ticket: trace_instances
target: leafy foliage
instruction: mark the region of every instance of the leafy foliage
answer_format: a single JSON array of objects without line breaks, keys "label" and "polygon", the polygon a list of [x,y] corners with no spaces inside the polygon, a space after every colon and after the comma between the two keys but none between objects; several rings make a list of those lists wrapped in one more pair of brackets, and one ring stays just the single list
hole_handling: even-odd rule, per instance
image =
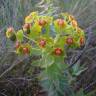
[{"label": "leafy foliage", "polygon": [[[42,86],[45,87],[46,91],[48,92],[49,96],[64,96],[62,95],[72,96],[74,93],[69,84],[68,83],[69,79],[65,71],[63,75],[63,71],[67,68],[68,65],[65,62],[65,57],[67,57],[66,53],[68,50],[69,49],[74,49],[84,46],[85,40],[85,35],[83,30],[79,28],[77,22],[74,17],[67,13],[62,13],[60,18],[58,19],[53,18],[55,17],[47,16],[42,16],[37,14],[39,13],[35,12],[31,12],[25,19],[25,23],[23,26],[23,28],[16,32],[16,30],[14,33],[14,30],[8,30],[13,28],[8,28],[6,32],[8,38],[13,38],[13,35],[10,34],[12,34],[16,35],[16,41],[15,39],[16,45],[16,52],[17,54],[26,55],[33,55],[34,52],[32,51],[36,51],[37,53],[36,55],[40,54],[41,55],[41,59],[40,57],[39,62],[35,62],[36,66],[43,68],[43,69],[39,78],[39,79],[42,83]],[[55,30],[54,36],[50,35],[51,30]],[[73,73],[76,74],[75,71],[77,71],[77,67],[75,68],[74,66],[74,70]],[[80,70],[79,74],[85,70]],[[25,40],[26,38],[27,40],[27,41]],[[66,49],[67,46],[67,51]],[[43,31],[44,29],[44,33]],[[51,27],[52,26],[54,27]],[[51,29],[52,28],[54,29]]]}]

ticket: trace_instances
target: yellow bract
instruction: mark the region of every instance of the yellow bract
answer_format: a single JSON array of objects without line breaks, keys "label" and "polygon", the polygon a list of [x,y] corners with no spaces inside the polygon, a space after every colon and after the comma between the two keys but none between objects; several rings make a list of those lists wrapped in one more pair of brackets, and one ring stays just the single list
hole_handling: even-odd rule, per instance
[{"label": "yellow bract", "polygon": [[39,25],[38,24],[36,21],[32,28],[32,32],[40,33],[42,31],[42,27]]},{"label": "yellow bract", "polygon": [[32,23],[34,20],[35,19],[37,18],[38,14],[37,12],[31,12],[25,19],[25,23]]},{"label": "yellow bract", "polygon": [[16,49],[16,53],[18,54],[22,54],[23,52],[23,48],[25,47],[29,49],[29,51],[32,47],[30,44],[26,43],[24,44],[22,44],[19,46],[20,47]]},{"label": "yellow bract", "polygon": [[40,17],[40,18],[44,19],[47,23],[48,24],[52,23],[53,19],[53,17],[49,16],[44,16]]},{"label": "yellow bract", "polygon": [[65,29],[67,24],[65,20],[61,19],[58,19],[54,21],[54,25],[56,32],[61,32]]},{"label": "yellow bract", "polygon": [[72,22],[72,25],[75,29],[78,25],[76,20],[75,20],[70,21]]},{"label": "yellow bract", "polygon": [[68,16],[68,17],[70,21],[74,21],[72,20],[76,21],[75,17],[71,15]]},{"label": "yellow bract", "polygon": [[31,12],[29,15],[33,17],[38,16],[38,12]]},{"label": "yellow bract", "polygon": [[9,38],[11,37],[11,33],[7,31],[6,33],[6,37]]},{"label": "yellow bract", "polygon": [[31,16],[27,16],[25,19],[25,23],[32,23],[33,21],[33,17]]}]

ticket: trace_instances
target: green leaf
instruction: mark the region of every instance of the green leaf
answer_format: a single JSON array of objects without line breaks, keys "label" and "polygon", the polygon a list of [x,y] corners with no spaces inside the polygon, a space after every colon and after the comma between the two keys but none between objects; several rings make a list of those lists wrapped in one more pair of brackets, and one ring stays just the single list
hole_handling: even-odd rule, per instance
[{"label": "green leaf", "polygon": [[38,37],[40,34],[42,30],[42,27],[40,26],[36,23],[32,26],[31,31],[30,35],[29,33],[29,38],[33,38],[31,39],[35,38],[34,39]]},{"label": "green leaf", "polygon": [[80,62],[76,62],[78,63],[76,64],[72,67],[72,75],[78,76],[83,72],[88,69],[83,67],[85,66],[80,66]]},{"label": "green leaf", "polygon": [[54,63],[54,57],[51,55],[47,55],[46,53],[42,55],[44,56],[43,57],[41,63],[42,61],[41,67],[46,68],[50,66]]},{"label": "green leaf", "polygon": [[40,56],[42,54],[41,50],[36,47],[34,49],[33,46],[30,50],[30,55]]},{"label": "green leaf", "polygon": [[76,96],[85,96],[82,88],[79,92],[77,92]]},{"label": "green leaf", "polygon": [[36,60],[35,60],[30,64],[34,66],[39,66],[40,64],[40,59]]},{"label": "green leaf", "polygon": [[17,35],[17,40],[21,42],[23,41],[23,32],[24,31],[21,30],[17,31],[16,37]]},{"label": "green leaf", "polygon": [[65,64],[64,59],[65,58],[63,54],[62,56],[55,56],[55,63],[61,71],[62,70],[63,70],[67,68],[68,66],[68,64]]},{"label": "green leaf", "polygon": [[85,68],[81,70],[79,70],[74,74],[77,76],[78,76],[88,68]]},{"label": "green leaf", "polygon": [[73,92],[70,87],[68,83],[68,79],[65,77],[67,76],[61,73],[62,70],[59,69],[57,65],[58,64],[53,63],[55,64],[52,64],[52,66],[50,66],[45,70],[42,72],[41,79],[41,84],[44,88],[46,92],[47,91],[48,92],[48,96],[64,96],[65,93],[69,95],[67,96],[74,96],[73,93]]}]

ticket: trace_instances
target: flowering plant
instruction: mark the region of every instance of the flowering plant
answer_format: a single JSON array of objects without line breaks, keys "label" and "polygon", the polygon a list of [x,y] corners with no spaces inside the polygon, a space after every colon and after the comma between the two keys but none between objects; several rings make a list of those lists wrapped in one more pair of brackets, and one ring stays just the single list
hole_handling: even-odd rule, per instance
[{"label": "flowering plant", "polygon": [[[15,42],[15,52],[19,55],[33,55],[40,56],[40,59],[33,61],[32,64],[34,64],[34,65],[44,69],[38,77],[42,84],[45,88],[46,90],[50,91],[50,89],[54,91],[54,89],[58,90],[58,92],[54,95],[52,95],[50,92],[49,96],[62,96],[64,96],[59,94],[64,94],[63,90],[64,91],[66,90],[64,86],[66,86],[68,78],[67,80],[65,73],[64,75],[63,72],[68,66],[69,65],[65,63],[65,58],[68,56],[67,53],[69,49],[75,49],[75,50],[85,45],[85,35],[84,30],[81,29],[78,24],[75,18],[71,15],[67,13],[61,13],[59,17],[58,15],[58,18],[49,16],[43,16],[38,14],[38,12],[32,12],[25,18],[25,22],[21,29],[20,30],[16,30],[12,27],[9,27],[6,32],[6,37]],[[60,95],[55,95],[58,94]],[[51,88],[50,86],[51,84]],[[64,83],[61,83],[62,82]],[[66,92],[65,93],[66,95]]]}]

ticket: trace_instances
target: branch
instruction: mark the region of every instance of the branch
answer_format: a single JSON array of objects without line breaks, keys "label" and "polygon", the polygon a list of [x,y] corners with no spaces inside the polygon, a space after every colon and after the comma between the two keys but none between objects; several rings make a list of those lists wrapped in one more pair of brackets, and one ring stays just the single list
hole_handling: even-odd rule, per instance
[{"label": "branch", "polygon": [[15,67],[21,63],[19,62],[21,62],[27,58],[25,57],[24,56],[23,60],[19,60],[21,61],[17,60],[13,63],[15,64],[13,64],[6,70],[0,75],[0,80],[4,75],[5,77],[5,73],[6,74],[10,71]]},{"label": "branch", "polygon": [[89,26],[84,30],[87,31],[91,28],[91,29],[95,27],[96,27],[96,21],[95,21],[91,24],[89,25],[91,26]]}]

